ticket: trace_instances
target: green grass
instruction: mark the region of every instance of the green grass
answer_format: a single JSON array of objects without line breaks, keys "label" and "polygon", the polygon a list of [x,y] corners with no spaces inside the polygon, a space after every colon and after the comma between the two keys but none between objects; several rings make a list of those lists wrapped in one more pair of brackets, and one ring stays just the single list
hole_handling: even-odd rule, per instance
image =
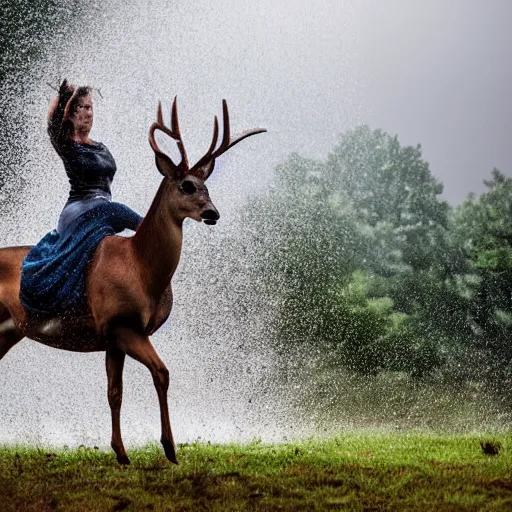
[{"label": "green grass", "polygon": [[[512,510],[512,438],[505,434],[450,436],[416,433],[393,433],[364,431],[347,433],[328,440],[308,440],[295,443],[268,445],[256,442],[246,445],[215,445],[196,443],[179,446],[180,466],[173,466],[165,459],[158,445],[129,451],[132,464],[126,467],[118,466],[112,453],[93,449],[61,450],[21,447],[0,447],[0,508],[1,512],[48,511],[182,511],[272,511],[276,510],[295,511],[334,510],[375,511],[417,510],[422,511],[477,511]],[[500,453],[494,456],[484,455],[479,441],[490,441],[500,446]]]}]

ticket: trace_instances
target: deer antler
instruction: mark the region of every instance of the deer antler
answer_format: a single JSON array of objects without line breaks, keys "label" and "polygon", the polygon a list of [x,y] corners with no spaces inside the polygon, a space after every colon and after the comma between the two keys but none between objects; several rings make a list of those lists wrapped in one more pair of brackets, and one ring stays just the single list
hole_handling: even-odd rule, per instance
[{"label": "deer antler", "polygon": [[[221,143],[219,147],[215,149],[218,141],[219,127],[217,116],[214,119],[214,129],[212,141],[208,150],[204,156],[190,169],[188,160],[178,123],[177,104],[177,98],[175,97],[173,103],[171,113],[171,128],[166,127],[163,121],[161,102],[158,103],[157,117],[157,121],[151,125],[149,132],[149,142],[155,154],[157,166],[161,173],[165,176],[176,178],[181,177],[188,173],[197,175],[205,180],[209,177],[214,168],[216,158],[217,158],[240,141],[250,136],[268,131],[262,128],[251,129],[237,134],[231,137],[230,132],[230,127],[229,114],[226,99],[223,100],[223,134]],[[177,165],[165,154],[160,149],[155,140],[155,130],[160,130],[174,139],[177,143],[181,156],[181,162]]]},{"label": "deer antler", "polygon": [[[177,108],[177,97],[175,96],[172,106],[171,113],[171,129],[164,125],[161,102],[159,102],[157,112],[157,121],[152,124],[149,131],[149,142],[155,154],[158,169],[164,175],[176,177],[186,174],[189,170],[188,158],[186,152],[179,128]],[[181,162],[177,165],[165,154],[161,151],[155,140],[155,130],[159,130],[168,135],[176,141],[181,155]]]},{"label": "deer antler", "polygon": [[228,108],[226,100],[223,98],[223,136],[220,146],[215,150],[218,138],[218,120],[216,115],[214,119],[214,132],[211,145],[207,152],[190,170],[190,174],[199,174],[205,181],[210,175],[214,168],[216,158],[217,158],[240,141],[250,136],[268,131],[263,128],[250,129],[237,134],[231,137],[230,132],[230,125]]}]

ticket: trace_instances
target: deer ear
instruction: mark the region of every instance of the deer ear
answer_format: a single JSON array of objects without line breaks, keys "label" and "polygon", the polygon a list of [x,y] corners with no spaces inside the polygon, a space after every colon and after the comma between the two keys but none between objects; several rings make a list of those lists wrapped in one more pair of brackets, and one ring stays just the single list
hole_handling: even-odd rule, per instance
[{"label": "deer ear", "polygon": [[206,181],[213,171],[215,166],[215,159],[212,158],[212,159],[205,164],[200,167],[196,170],[196,174],[204,181]]},{"label": "deer ear", "polygon": [[156,166],[160,173],[165,177],[167,177],[173,180],[178,180],[179,176],[178,168],[167,155],[158,151],[155,151],[155,160]]}]

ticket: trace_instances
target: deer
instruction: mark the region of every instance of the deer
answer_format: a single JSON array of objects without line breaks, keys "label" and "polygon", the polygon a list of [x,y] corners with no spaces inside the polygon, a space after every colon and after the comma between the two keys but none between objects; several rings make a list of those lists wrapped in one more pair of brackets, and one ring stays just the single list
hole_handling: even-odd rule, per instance
[{"label": "deer", "polygon": [[[163,178],[147,213],[133,235],[129,237],[115,235],[104,237],[97,247],[86,269],[86,309],[80,313],[72,310],[54,317],[26,310],[19,300],[22,261],[32,246],[19,246],[0,249],[0,360],[22,339],[26,337],[50,347],[77,352],[91,352],[104,351],[106,355],[107,392],[112,422],[111,446],[119,464],[130,464],[121,435],[120,418],[123,390],[123,371],[126,355],[147,367],[151,374],[159,402],[161,429],[161,444],[168,460],[177,465],[176,445],[172,435],[167,396],[170,381],[169,372],[149,339],[167,320],[171,312],[173,301],[171,281],[180,260],[183,238],[183,222],[187,218],[210,225],[215,225],[220,216],[209,195],[205,182],[213,171],[217,158],[245,138],[266,131],[262,128],[249,129],[231,137],[227,101],[223,100],[223,135],[218,147],[219,129],[218,116],[214,117],[213,137],[209,148],[194,166],[190,167],[178,122],[177,100],[175,96],[171,109],[171,127],[164,125],[161,102],[157,103],[157,120],[149,128],[149,143],[154,153],[156,166]],[[175,140],[181,159],[177,164],[160,149],[155,139],[157,130]]]}]

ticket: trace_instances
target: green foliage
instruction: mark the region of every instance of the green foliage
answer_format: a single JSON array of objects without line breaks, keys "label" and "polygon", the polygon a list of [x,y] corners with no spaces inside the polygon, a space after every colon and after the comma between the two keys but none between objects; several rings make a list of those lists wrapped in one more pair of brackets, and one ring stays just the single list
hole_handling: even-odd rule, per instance
[{"label": "green foliage", "polygon": [[345,290],[351,306],[345,320],[350,325],[344,334],[341,346],[346,366],[365,374],[375,375],[381,371],[409,372],[416,377],[423,377],[439,367],[442,361],[434,345],[415,331],[411,315],[395,311],[393,301],[390,297],[370,298],[373,279],[365,272],[359,271],[354,273],[354,281]]},{"label": "green foliage", "polygon": [[[252,198],[244,210],[238,232],[222,240],[222,246],[210,256],[210,280],[215,280],[212,308],[230,312],[233,316],[231,327],[236,326],[247,341],[248,332],[256,332],[285,360],[326,360],[330,369],[341,368],[371,377],[383,372],[402,372],[417,379],[425,378],[506,385],[512,377],[512,311],[510,255],[512,248],[512,182],[496,170],[488,184],[489,192],[477,199],[471,196],[456,212],[437,197],[441,189],[421,157],[420,148],[402,148],[395,137],[363,127],[344,135],[325,163],[293,155],[276,169],[275,180],[265,193]],[[236,276],[236,294],[230,279],[216,279],[221,269],[227,276]],[[249,326],[263,326],[263,332]]]},{"label": "green foliage", "polygon": [[340,364],[372,376],[383,370],[406,371],[420,378],[442,365],[441,347],[436,342],[441,315],[445,328],[453,329],[457,308],[438,305],[440,299],[447,303],[455,297],[455,289],[450,280],[453,267],[461,264],[460,259],[450,257],[456,251],[448,234],[448,205],[436,197],[443,190],[430,173],[427,163],[422,160],[420,148],[401,147],[396,137],[362,127],[344,135],[325,163],[309,160],[295,154],[277,168],[275,183],[264,197],[254,198],[245,213],[245,225],[254,232],[251,245],[255,249],[252,256],[261,262],[258,276],[272,269],[265,281],[265,291],[275,306],[274,329],[285,354],[289,346],[308,346],[328,354],[337,353]]},{"label": "green foliage", "polygon": [[437,285],[453,273],[454,264],[460,263],[460,258],[453,258],[456,249],[452,244],[447,230],[449,209],[447,203],[438,199],[443,187],[430,173],[428,164],[422,158],[421,147],[401,147],[396,136],[392,137],[379,130],[372,131],[364,125],[342,136],[341,141],[328,158],[329,179],[345,189],[361,219],[365,219],[372,238],[366,267],[382,278],[380,294],[391,296],[399,311],[410,314],[419,314],[428,309],[426,303],[441,290],[432,290],[433,281]]},{"label": "green foliage", "polygon": [[489,190],[478,198],[471,196],[458,208],[456,215],[457,228],[459,237],[465,241],[465,246],[473,261],[475,268],[495,272],[509,272],[512,267],[512,181],[495,168],[492,173],[492,179],[485,182]]},{"label": "green foliage", "polygon": [[484,182],[489,189],[479,197],[470,196],[454,213],[454,233],[465,250],[469,266],[464,293],[468,308],[468,314],[473,326],[473,335],[475,347],[485,348],[485,358],[482,365],[488,367],[487,373],[494,378],[512,378],[512,350],[510,342],[512,334],[512,325],[510,321],[512,311],[512,180],[494,168],[491,180]]},{"label": "green foliage", "polygon": [[372,131],[364,126],[343,135],[339,144],[328,157],[329,179],[345,188],[360,218],[366,219],[367,228],[371,241],[364,266],[376,277],[370,295],[378,297],[391,297],[395,311],[402,314],[403,326],[397,335],[391,328],[378,346],[383,348],[375,351],[375,359],[389,362],[382,367],[407,369],[417,376],[428,374],[442,364],[442,340],[446,332],[465,331],[464,308],[456,293],[452,277],[464,268],[464,257],[449,231],[449,208],[446,202],[438,199],[443,187],[432,175],[426,162],[422,158],[421,147],[401,147],[396,136],[392,137],[379,130]]},{"label": "green foliage", "polygon": [[406,238],[415,236],[418,229],[420,234],[433,225],[446,226],[447,204],[438,200],[437,196],[442,193],[442,185],[436,181],[430,172],[428,164],[423,160],[420,147],[402,147],[399,143],[397,137],[392,137],[380,130],[371,131],[367,126],[362,126],[343,135],[339,143],[329,155],[326,167],[327,171],[327,180],[331,182],[335,188],[346,191],[359,214],[364,216],[365,220],[369,225],[374,226],[381,222],[388,222],[395,227],[404,227],[403,234]]}]

